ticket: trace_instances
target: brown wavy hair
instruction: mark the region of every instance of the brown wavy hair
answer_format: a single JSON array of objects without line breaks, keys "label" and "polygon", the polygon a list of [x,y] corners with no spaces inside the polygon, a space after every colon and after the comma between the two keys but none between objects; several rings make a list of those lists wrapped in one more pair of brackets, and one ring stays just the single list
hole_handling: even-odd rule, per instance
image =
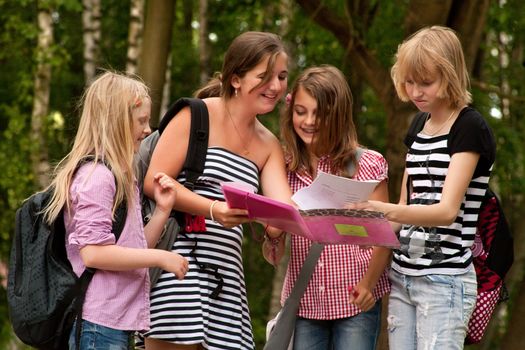
[{"label": "brown wavy hair", "polygon": [[346,171],[349,162],[354,162],[357,168],[355,153],[358,144],[357,135],[352,115],[353,100],[350,88],[343,73],[335,67],[328,65],[322,65],[305,69],[298,77],[294,83],[290,95],[290,99],[281,116],[281,137],[287,158],[289,157],[288,170],[302,172],[305,168],[312,173],[314,169],[311,169],[309,154],[304,143],[294,130],[293,121],[294,106],[296,94],[299,88],[303,89],[317,101],[316,121],[318,130],[315,136],[315,141],[311,146],[311,151],[318,157],[329,155],[335,171],[344,175],[348,175]]},{"label": "brown wavy hair", "polygon": [[204,86],[195,92],[194,96],[200,98],[217,97],[221,96],[228,100],[234,95],[235,90],[231,83],[234,76],[241,78],[249,71],[259,64],[261,61],[269,55],[269,60],[265,75],[260,83],[251,90],[255,89],[267,83],[271,77],[273,69],[277,56],[282,53],[286,53],[285,47],[279,36],[273,33],[250,31],[241,34],[233,40],[225,54],[221,72],[216,72],[211,80]]}]

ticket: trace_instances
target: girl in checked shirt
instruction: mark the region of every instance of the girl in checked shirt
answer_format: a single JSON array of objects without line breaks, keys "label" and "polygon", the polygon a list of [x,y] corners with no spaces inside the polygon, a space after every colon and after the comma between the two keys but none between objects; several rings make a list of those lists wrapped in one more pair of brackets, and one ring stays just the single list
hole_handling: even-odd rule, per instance
[{"label": "girl in checked shirt", "polygon": [[[381,315],[381,298],[391,289],[385,270],[390,261],[391,253],[389,249],[380,247],[363,248],[351,245],[327,245],[320,257],[308,286],[301,300],[295,329],[294,350],[347,349],[375,349],[379,331]],[[352,119],[352,98],[350,89],[343,74],[336,67],[324,65],[305,70],[297,79],[289,97],[289,103],[283,115],[281,129],[287,162],[288,180],[293,192],[311,184],[319,171],[345,176],[347,167],[350,162],[356,163],[357,136]],[[359,159],[353,179],[360,180],[380,180],[370,199],[388,202],[387,181],[387,162],[381,154],[371,150],[365,150]],[[282,305],[290,294],[312,242],[300,236],[291,235],[291,254],[281,298]],[[272,263],[272,255],[267,257]]]}]

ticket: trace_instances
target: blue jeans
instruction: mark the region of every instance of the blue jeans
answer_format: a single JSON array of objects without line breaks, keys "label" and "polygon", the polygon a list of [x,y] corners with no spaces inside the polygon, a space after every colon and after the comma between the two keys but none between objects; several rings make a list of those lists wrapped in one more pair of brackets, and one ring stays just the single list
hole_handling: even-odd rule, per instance
[{"label": "blue jeans", "polygon": [[[85,320],[82,321],[80,344],[80,350],[127,350],[131,348],[130,340],[132,332],[128,331],[118,330],[99,325]],[[76,322],[71,332],[69,340],[69,350],[76,350],[75,343]]]},{"label": "blue jeans", "polygon": [[476,302],[477,288],[476,275],[472,264],[467,273],[460,275],[448,275],[432,274],[421,276],[408,276],[391,269],[390,278],[392,284],[387,317],[390,350],[445,349],[449,350],[463,349],[468,323]]},{"label": "blue jeans", "polygon": [[347,350],[351,349],[362,350],[371,350],[375,349],[380,327],[381,315],[381,299],[370,310],[351,317],[341,319],[329,320],[317,320],[298,317],[296,323],[294,337],[294,350]]}]

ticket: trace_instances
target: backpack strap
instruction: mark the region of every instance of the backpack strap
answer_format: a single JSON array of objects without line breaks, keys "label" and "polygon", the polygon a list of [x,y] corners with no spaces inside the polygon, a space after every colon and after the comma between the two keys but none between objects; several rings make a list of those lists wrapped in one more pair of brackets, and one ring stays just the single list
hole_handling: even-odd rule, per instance
[{"label": "backpack strap", "polygon": [[180,98],[166,112],[159,125],[159,134],[161,134],[174,116],[184,107],[189,105],[191,112],[191,123],[190,134],[187,153],[183,168],[186,172],[186,179],[185,186],[192,191],[199,176],[203,173],[208,146],[209,130],[209,117],[206,104],[200,99],[196,98]]},{"label": "backpack strap", "polygon": [[425,123],[428,118],[428,113],[424,112],[418,112],[414,117],[410,126],[407,132],[407,133],[406,137],[410,144],[414,141],[417,135],[423,128]]}]

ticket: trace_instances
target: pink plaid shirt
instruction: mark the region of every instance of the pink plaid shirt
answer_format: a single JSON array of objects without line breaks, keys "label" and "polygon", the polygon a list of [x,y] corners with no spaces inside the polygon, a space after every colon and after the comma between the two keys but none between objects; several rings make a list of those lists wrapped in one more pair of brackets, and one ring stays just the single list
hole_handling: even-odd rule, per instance
[{"label": "pink plaid shirt", "polygon": [[[327,320],[344,318],[354,316],[362,311],[348,302],[349,296],[348,287],[357,284],[364,275],[368,267],[372,253],[372,248],[365,249],[358,246],[348,245],[327,245],[320,257],[314,272],[300,303],[298,315],[305,318],[312,319]],[[311,241],[300,236],[291,235],[291,253],[281,298],[281,305],[287,299],[292,289],[311,245]],[[388,166],[384,157],[376,151],[366,150],[360,158],[358,173],[352,178],[358,180],[387,180]],[[311,184],[313,180],[310,175],[300,175],[294,172],[288,172],[288,181],[294,193],[300,189]],[[390,291],[390,284],[385,270],[373,291],[374,296],[377,300]],[[333,173],[331,162],[328,156],[320,158],[317,170],[329,173]]]}]

